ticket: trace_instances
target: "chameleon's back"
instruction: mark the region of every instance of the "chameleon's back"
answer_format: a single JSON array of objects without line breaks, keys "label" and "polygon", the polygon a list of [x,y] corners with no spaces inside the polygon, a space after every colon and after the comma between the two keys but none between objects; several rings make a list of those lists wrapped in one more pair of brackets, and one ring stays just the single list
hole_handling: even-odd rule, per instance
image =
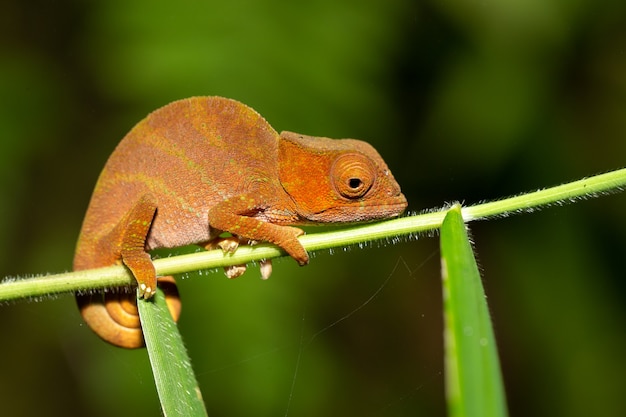
[{"label": "chameleon's back", "polygon": [[[147,194],[155,198],[157,208],[145,245],[146,250],[162,247],[173,247],[210,241],[207,213],[213,205],[229,196],[260,187],[279,188],[276,161],[278,134],[256,111],[236,101],[217,97],[196,97],[175,102],[155,111],[134,127],[120,143],[109,159],[99,178],[84,220],[74,259],[74,269],[79,270],[113,265],[120,262],[121,226],[137,201]],[[108,342],[124,347],[143,347],[143,339],[137,317],[132,316],[135,312],[135,294],[131,293],[107,294],[106,298],[100,293],[77,296],[82,315],[91,328]],[[137,326],[127,341],[125,331],[116,328],[110,314],[120,307],[130,311],[129,326]]]}]

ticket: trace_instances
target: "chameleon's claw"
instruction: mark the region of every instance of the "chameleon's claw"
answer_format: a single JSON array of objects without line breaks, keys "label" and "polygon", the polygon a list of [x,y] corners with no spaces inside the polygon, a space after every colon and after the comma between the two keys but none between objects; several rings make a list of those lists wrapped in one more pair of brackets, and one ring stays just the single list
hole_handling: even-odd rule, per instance
[{"label": "chameleon's claw", "polygon": [[155,295],[156,289],[151,288],[151,287],[143,283],[138,286],[137,291],[139,299],[140,298],[148,299],[154,296]]},{"label": "chameleon's claw", "polygon": [[271,276],[272,272],[272,261],[268,259],[269,260],[264,260],[260,261],[260,265],[261,279],[266,280]]},{"label": "chameleon's claw", "polygon": [[224,253],[234,253],[239,246],[239,238],[235,237],[227,237],[223,238],[220,238],[214,242],[211,246],[213,247],[217,246],[221,248]]},{"label": "chameleon's claw", "polygon": [[[204,245],[205,249],[210,250],[220,248],[222,249],[223,253],[227,254],[229,253],[231,254],[235,252],[239,246],[240,242],[239,238],[235,236],[229,237],[217,238],[210,241]],[[246,265],[233,265],[231,266],[224,267],[224,271],[227,278],[232,279],[236,278],[242,275],[246,270]]]},{"label": "chameleon's claw", "polygon": [[245,272],[247,268],[246,265],[234,265],[230,266],[224,267],[224,271],[227,278],[232,279],[236,278],[240,276]]}]

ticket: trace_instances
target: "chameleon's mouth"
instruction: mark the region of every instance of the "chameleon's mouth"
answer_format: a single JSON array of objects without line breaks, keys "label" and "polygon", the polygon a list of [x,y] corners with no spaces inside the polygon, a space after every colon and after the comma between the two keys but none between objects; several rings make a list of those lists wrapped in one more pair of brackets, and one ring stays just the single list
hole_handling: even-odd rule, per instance
[{"label": "chameleon's mouth", "polygon": [[403,194],[399,194],[386,200],[385,202],[377,202],[359,203],[355,202],[348,204],[331,207],[316,213],[311,213],[306,216],[306,220],[312,223],[353,223],[378,220],[396,217],[403,213],[407,207],[407,201]]}]

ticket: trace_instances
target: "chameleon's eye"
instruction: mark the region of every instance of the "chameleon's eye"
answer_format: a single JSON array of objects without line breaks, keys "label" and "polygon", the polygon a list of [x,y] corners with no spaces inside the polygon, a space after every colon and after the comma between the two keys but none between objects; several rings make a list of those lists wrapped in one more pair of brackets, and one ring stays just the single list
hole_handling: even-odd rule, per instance
[{"label": "chameleon's eye", "polygon": [[339,156],[335,161],[332,167],[331,174],[331,178],[336,191],[342,196],[349,199],[357,199],[362,197],[369,191],[373,184],[376,174],[376,168],[369,158],[357,153],[350,153]]}]

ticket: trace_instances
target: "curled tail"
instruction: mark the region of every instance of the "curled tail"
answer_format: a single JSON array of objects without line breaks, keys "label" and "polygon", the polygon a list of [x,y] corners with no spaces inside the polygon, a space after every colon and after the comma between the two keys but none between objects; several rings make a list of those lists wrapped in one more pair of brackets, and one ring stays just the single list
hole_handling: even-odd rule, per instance
[{"label": "curled tail", "polygon": [[[76,295],[77,304],[84,320],[95,333],[104,340],[116,346],[130,349],[144,347],[145,345],[137,308],[135,291],[127,291],[121,290],[117,292],[99,292],[83,295]],[[168,308],[174,320],[178,320],[181,309],[181,303],[176,285],[173,277],[169,276],[158,279],[158,285],[164,292]]]}]

